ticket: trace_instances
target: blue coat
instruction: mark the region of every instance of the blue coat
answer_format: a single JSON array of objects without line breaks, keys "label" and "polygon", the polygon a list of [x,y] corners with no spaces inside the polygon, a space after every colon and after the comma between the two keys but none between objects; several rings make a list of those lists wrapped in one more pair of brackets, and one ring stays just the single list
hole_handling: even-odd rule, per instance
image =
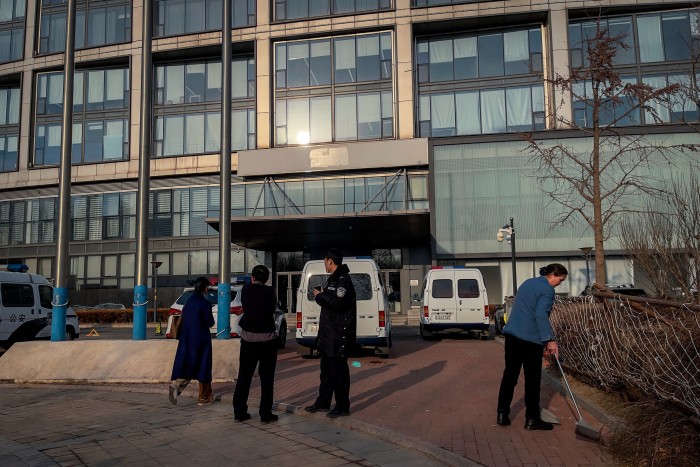
[{"label": "blue coat", "polygon": [[183,308],[179,340],[172,372],[172,380],[181,378],[188,379],[194,379],[201,383],[210,383],[212,379],[212,342],[209,328],[214,325],[214,321],[211,305],[203,295],[195,292],[187,301]]},{"label": "blue coat", "polygon": [[518,289],[514,303],[503,332],[523,340],[541,345],[555,338],[553,333],[549,319],[555,295],[554,287],[549,284],[546,277],[541,276],[525,280]]}]

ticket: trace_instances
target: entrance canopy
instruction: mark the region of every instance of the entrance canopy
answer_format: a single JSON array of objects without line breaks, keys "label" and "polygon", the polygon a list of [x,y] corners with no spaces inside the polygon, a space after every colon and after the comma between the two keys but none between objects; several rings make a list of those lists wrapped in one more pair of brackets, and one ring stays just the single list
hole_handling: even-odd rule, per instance
[{"label": "entrance canopy", "polygon": [[[380,248],[396,248],[404,246],[427,245],[430,241],[430,217],[427,209],[405,211],[361,212],[332,214],[243,217],[236,217],[231,219],[231,242],[237,245],[263,251],[295,251],[324,246],[358,246]],[[219,218],[207,218],[206,222],[219,231]]]}]

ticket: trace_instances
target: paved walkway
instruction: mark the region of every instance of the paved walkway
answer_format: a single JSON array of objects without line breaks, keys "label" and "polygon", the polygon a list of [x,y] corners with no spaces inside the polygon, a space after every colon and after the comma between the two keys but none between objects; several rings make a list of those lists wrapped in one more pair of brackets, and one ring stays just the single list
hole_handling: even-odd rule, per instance
[{"label": "paved walkway", "polygon": [[410,467],[437,466],[443,464],[420,453],[343,428],[335,424],[290,414],[281,414],[278,423],[263,424],[256,418],[243,423],[233,421],[230,404],[219,403],[199,408],[194,399],[182,398],[174,408],[163,395],[104,391],[97,388],[35,386],[24,388],[12,385],[0,385],[0,465],[4,467],[27,466],[75,466],[82,465],[105,466],[127,465],[142,466],[236,465],[245,466],[275,465],[284,466],[326,466],[373,465]]},{"label": "paved walkway", "polygon": [[[395,338],[390,359],[380,359],[372,356],[350,359],[359,362],[360,367],[351,367],[351,420],[371,425],[437,446],[487,466],[606,466],[615,464],[601,450],[599,445],[575,434],[575,419],[569,401],[550,386],[542,384],[542,405],[560,419],[562,423],[549,432],[531,432],[524,429],[523,380],[517,385],[511,416],[513,423],[509,428],[495,425],[497,393],[503,369],[503,344],[498,340],[479,340],[461,335],[434,341],[423,341],[415,327],[395,327],[393,333],[403,333],[404,338]],[[275,387],[275,400],[296,407],[312,404],[316,396],[319,378],[319,360],[303,359],[289,348],[279,355]],[[215,385],[215,391],[223,392],[226,397],[233,392],[234,384]],[[259,380],[255,377],[250,401],[255,404],[259,398]],[[586,420],[600,426],[592,415],[584,413]]]}]

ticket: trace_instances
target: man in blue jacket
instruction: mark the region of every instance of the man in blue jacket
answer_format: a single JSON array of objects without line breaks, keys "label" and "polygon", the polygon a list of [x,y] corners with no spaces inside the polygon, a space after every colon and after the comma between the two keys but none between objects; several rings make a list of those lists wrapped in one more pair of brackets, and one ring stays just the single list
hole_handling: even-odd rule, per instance
[{"label": "man in blue jacket", "polygon": [[199,277],[195,283],[195,291],[186,302],[183,308],[179,339],[169,389],[169,400],[174,406],[177,402],[177,398],[191,381],[195,378],[199,383],[199,392],[198,405],[206,405],[213,401],[211,382],[212,382],[212,346],[210,328],[214,323],[211,303],[205,298],[210,282],[204,277]]}]

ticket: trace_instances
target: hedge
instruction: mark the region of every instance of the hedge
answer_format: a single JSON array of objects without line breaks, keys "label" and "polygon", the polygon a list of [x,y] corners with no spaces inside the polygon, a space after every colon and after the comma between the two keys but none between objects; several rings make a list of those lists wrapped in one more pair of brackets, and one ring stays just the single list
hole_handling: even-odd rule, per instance
[{"label": "hedge", "polygon": [[[76,311],[80,324],[93,323],[98,323],[102,324],[111,323],[133,323],[133,309],[127,309],[106,310],[96,309],[81,309]],[[169,308],[158,308],[156,315],[157,319],[161,322],[167,322],[169,314]],[[147,310],[147,321],[152,323],[153,317],[153,309]]]}]

